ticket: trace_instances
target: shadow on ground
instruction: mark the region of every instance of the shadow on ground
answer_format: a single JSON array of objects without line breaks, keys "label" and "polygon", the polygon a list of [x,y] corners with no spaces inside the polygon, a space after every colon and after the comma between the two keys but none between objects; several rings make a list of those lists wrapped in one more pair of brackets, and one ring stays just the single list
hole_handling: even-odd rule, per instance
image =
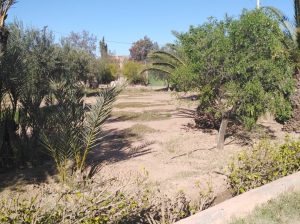
[{"label": "shadow on ground", "polygon": [[[271,129],[271,127],[267,125],[263,124],[258,124],[250,131],[245,130],[245,128],[243,128],[241,124],[232,123],[228,125],[227,132],[227,133],[225,137],[226,138],[232,137],[235,141],[235,143],[242,145],[248,145],[252,143],[254,138],[255,139],[266,138],[270,139],[274,139],[276,138],[275,131]],[[173,116],[183,118],[189,118],[196,119],[197,115],[196,110],[189,109],[183,108],[179,108],[177,113]],[[208,128],[201,128],[198,126],[194,124],[189,123],[183,126],[187,130],[191,129],[196,130],[200,130],[206,133],[210,133],[212,134],[217,131],[218,131],[218,129]]]},{"label": "shadow on ground", "polygon": [[56,174],[56,171],[53,163],[48,161],[41,165],[35,167],[23,169],[17,169],[4,171],[0,173],[0,192],[5,189],[5,188],[10,187],[17,190],[17,189],[19,185],[34,184],[39,184],[47,181],[48,177]]},{"label": "shadow on ground", "polygon": [[[111,129],[104,132],[104,136],[101,142],[89,155],[87,161],[87,165],[92,167],[95,171],[104,164],[116,162],[147,154],[151,152],[151,149],[148,147],[154,142],[147,142],[140,145],[136,147],[132,147],[132,143],[136,136],[126,130]],[[41,165],[31,168],[21,169],[17,169],[4,171],[0,173],[0,192],[7,188],[18,190],[19,186],[23,186],[27,184],[40,184],[48,181],[50,176],[51,177],[55,176],[57,173],[53,162],[48,161]]]},{"label": "shadow on ground", "polygon": [[151,153],[151,149],[150,147],[154,142],[147,142],[142,144],[138,146],[133,147],[132,144],[134,140],[137,136],[133,134],[128,132],[127,130],[110,129],[105,131],[104,136],[105,136],[100,144],[89,154],[88,159],[88,164],[92,165],[96,164],[107,163],[114,163],[120,161],[125,160],[136,157]]}]

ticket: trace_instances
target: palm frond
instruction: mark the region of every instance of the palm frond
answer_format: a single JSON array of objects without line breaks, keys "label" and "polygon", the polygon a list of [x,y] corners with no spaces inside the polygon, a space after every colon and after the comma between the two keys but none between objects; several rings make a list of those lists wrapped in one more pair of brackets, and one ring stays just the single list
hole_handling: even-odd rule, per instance
[{"label": "palm frond", "polygon": [[160,57],[161,58],[163,56],[167,56],[165,57],[173,59],[178,62],[179,62],[179,63],[184,65],[185,64],[184,60],[183,60],[178,56],[172,53],[171,53],[164,51],[155,51],[151,53],[150,53],[149,57],[150,59],[154,59],[158,57],[158,58]]},{"label": "palm frond", "polygon": [[16,3],[16,0],[1,0],[0,3],[0,28],[3,27],[4,27],[4,23],[7,16],[7,13],[11,6]]},{"label": "palm frond", "polygon": [[159,72],[169,75],[173,74],[172,73],[172,71],[169,71],[163,68],[153,67],[148,67],[150,68],[146,68],[141,71],[141,74],[146,72],[148,71],[152,71]]},{"label": "palm frond", "polygon": [[109,116],[112,110],[113,103],[115,102],[117,96],[122,89],[118,86],[105,90],[99,93],[99,96],[96,101],[96,104],[90,107],[90,111],[87,113],[85,121],[85,127],[82,133],[83,141],[84,143],[82,160],[79,167],[79,171],[83,169],[88,152],[94,148],[98,144],[101,139],[102,125]]},{"label": "palm frond", "polygon": [[279,21],[281,25],[284,29],[285,31],[291,39],[295,42],[296,40],[296,30],[295,26],[291,23],[286,15],[278,9],[274,7],[270,6],[264,6],[266,7],[262,7],[262,9],[270,13]]}]

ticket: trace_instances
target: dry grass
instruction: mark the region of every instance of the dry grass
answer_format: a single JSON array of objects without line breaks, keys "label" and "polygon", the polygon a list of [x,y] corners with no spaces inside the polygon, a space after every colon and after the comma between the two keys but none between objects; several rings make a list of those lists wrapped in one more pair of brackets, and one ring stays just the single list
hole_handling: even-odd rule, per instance
[{"label": "dry grass", "polygon": [[117,104],[116,105],[115,103],[114,108],[122,109],[127,108],[142,108],[149,107],[158,106],[162,106],[162,104],[150,104],[146,102],[122,102]]},{"label": "dry grass", "polygon": [[125,137],[128,138],[138,139],[142,138],[145,134],[150,133],[156,132],[156,130],[146,125],[142,124],[136,124],[131,127],[127,129],[125,129]]},{"label": "dry grass", "polygon": [[149,111],[139,112],[141,113],[136,112],[120,111],[116,111],[112,113],[112,116],[117,118],[118,121],[124,121],[128,120],[133,121],[148,121],[163,120],[168,119],[172,116],[171,115],[169,112],[164,112],[161,110],[147,110]]}]

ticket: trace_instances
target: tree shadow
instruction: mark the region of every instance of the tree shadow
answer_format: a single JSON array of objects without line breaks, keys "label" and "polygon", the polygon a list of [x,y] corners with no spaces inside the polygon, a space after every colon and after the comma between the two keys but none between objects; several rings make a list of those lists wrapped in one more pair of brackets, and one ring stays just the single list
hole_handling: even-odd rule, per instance
[{"label": "tree shadow", "polygon": [[150,147],[154,142],[145,142],[138,146],[132,146],[132,143],[139,137],[135,134],[131,134],[127,129],[122,130],[114,129],[110,129],[105,131],[104,136],[105,136],[102,140],[100,144],[90,153],[87,160],[87,164],[89,165],[97,163],[114,163],[120,161],[125,160],[136,157],[151,153],[151,149]]},{"label": "tree shadow", "polygon": [[178,110],[174,115],[175,117],[180,118],[195,118],[196,116],[196,110],[183,108],[178,108]]},{"label": "tree shadow", "polygon": [[57,172],[55,168],[54,163],[50,161],[48,161],[41,165],[23,169],[16,169],[4,171],[0,173],[0,192],[4,190],[5,188],[10,187],[12,188],[10,189],[17,189],[19,185],[34,184],[39,184],[47,181],[50,176],[54,176]]},{"label": "tree shadow", "polygon": [[193,94],[186,96],[182,96],[177,99],[181,100],[185,100],[194,101],[199,100],[199,94]]},{"label": "tree shadow", "polygon": [[[250,131],[246,130],[241,123],[237,122],[230,122],[228,125],[227,132],[225,136],[225,139],[231,137],[235,140],[235,144],[236,143],[243,146],[247,145],[252,144],[254,138],[255,139],[266,138],[270,139],[274,139],[276,138],[275,131],[270,128],[272,127],[262,124],[257,124],[254,129]],[[200,130],[205,133],[209,133],[212,134],[219,130],[218,129],[217,125],[211,125],[211,127],[200,127],[196,124],[193,124],[189,123],[184,125],[185,130]],[[183,108],[179,108],[178,112],[174,115],[180,118],[187,118],[198,119],[197,115],[197,111],[195,110]]]},{"label": "tree shadow", "polygon": [[[151,149],[150,147],[154,142],[145,142],[137,146],[132,146],[132,143],[139,137],[134,134],[130,133],[127,129],[123,130],[113,129],[109,129],[104,132],[103,137],[99,145],[90,152],[87,159],[86,164],[88,166],[95,170],[102,166],[103,164],[114,163],[120,161],[125,160],[136,157],[151,153]],[[39,184],[47,182],[50,179],[57,174],[57,172],[53,161],[48,158],[42,157],[41,161],[40,161],[42,165],[38,165],[33,167],[24,169],[4,170],[0,174],[0,192],[7,188],[14,189],[20,191],[19,186],[23,186],[29,184]]]}]

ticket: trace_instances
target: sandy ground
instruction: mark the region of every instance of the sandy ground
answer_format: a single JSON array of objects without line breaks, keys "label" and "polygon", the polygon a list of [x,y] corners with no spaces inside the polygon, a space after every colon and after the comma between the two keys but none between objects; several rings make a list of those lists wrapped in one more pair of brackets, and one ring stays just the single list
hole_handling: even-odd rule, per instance
[{"label": "sandy ground", "polygon": [[[226,139],[224,151],[220,151],[215,148],[216,142],[216,131],[212,133],[205,133],[198,129],[191,128],[194,124],[193,118],[187,114],[196,109],[196,102],[179,100],[178,97],[170,92],[152,91],[138,91],[136,92],[132,91],[122,93],[118,99],[115,105],[127,103],[139,103],[146,106],[136,107],[114,108],[114,112],[145,112],[153,110],[167,111],[171,115],[168,119],[140,121],[124,120],[118,120],[117,117],[112,117],[104,129],[113,136],[119,136],[116,133],[124,131],[136,124],[143,124],[155,130],[155,132],[143,134],[141,138],[133,141],[129,139],[126,144],[110,145],[110,150],[114,150],[107,159],[111,161],[101,170],[105,173],[126,175],[132,171],[146,171],[151,181],[160,188],[162,192],[169,193],[173,193],[182,190],[192,197],[197,192],[195,188],[195,183],[200,182],[205,186],[209,181],[217,195],[228,195],[225,176],[219,173],[226,173],[226,167],[232,156],[242,149],[242,146],[232,138]],[[283,139],[285,135],[281,130],[281,125],[274,122],[269,118],[264,118],[260,120],[263,125],[268,126],[275,138]],[[94,156],[104,155],[108,151],[104,152],[101,148],[95,151]],[[113,158],[114,154],[117,155],[118,159]],[[92,102],[92,97],[87,101]]]},{"label": "sandy ground", "polygon": [[[207,133],[195,128],[193,114],[198,102],[185,98],[189,95],[180,95],[169,92],[130,88],[122,92],[115,104],[113,115],[104,125],[105,141],[89,156],[89,160],[102,164],[106,164],[95,177],[101,179],[103,175],[112,176],[121,176],[125,179],[130,179],[133,173],[139,172],[147,175],[151,185],[159,187],[161,193],[172,194],[182,190],[191,198],[199,192],[196,183],[200,183],[205,189],[209,182],[217,196],[217,203],[229,198],[230,194],[227,189],[226,178],[222,173],[226,173],[226,168],[233,155],[237,154],[243,147],[239,141],[232,137],[226,138],[224,150],[220,151],[215,148],[217,131]],[[13,191],[18,189],[20,185],[24,187],[24,179],[29,179],[25,183],[49,183],[49,175],[53,176],[55,170],[48,168],[46,173],[37,174],[37,169],[14,172],[14,179],[9,176],[4,181],[6,186],[1,193],[9,189]],[[281,126],[268,117],[260,119],[260,124],[266,127],[275,140],[283,140],[286,134],[281,131]],[[145,114],[150,113],[158,116],[154,119],[131,119],[122,117],[119,113],[132,114]],[[128,135],[128,130],[138,125],[152,130]],[[90,105],[95,101],[95,97],[90,97],[86,100]],[[22,191],[33,191],[34,185]],[[168,115],[159,119],[161,114]]]}]

